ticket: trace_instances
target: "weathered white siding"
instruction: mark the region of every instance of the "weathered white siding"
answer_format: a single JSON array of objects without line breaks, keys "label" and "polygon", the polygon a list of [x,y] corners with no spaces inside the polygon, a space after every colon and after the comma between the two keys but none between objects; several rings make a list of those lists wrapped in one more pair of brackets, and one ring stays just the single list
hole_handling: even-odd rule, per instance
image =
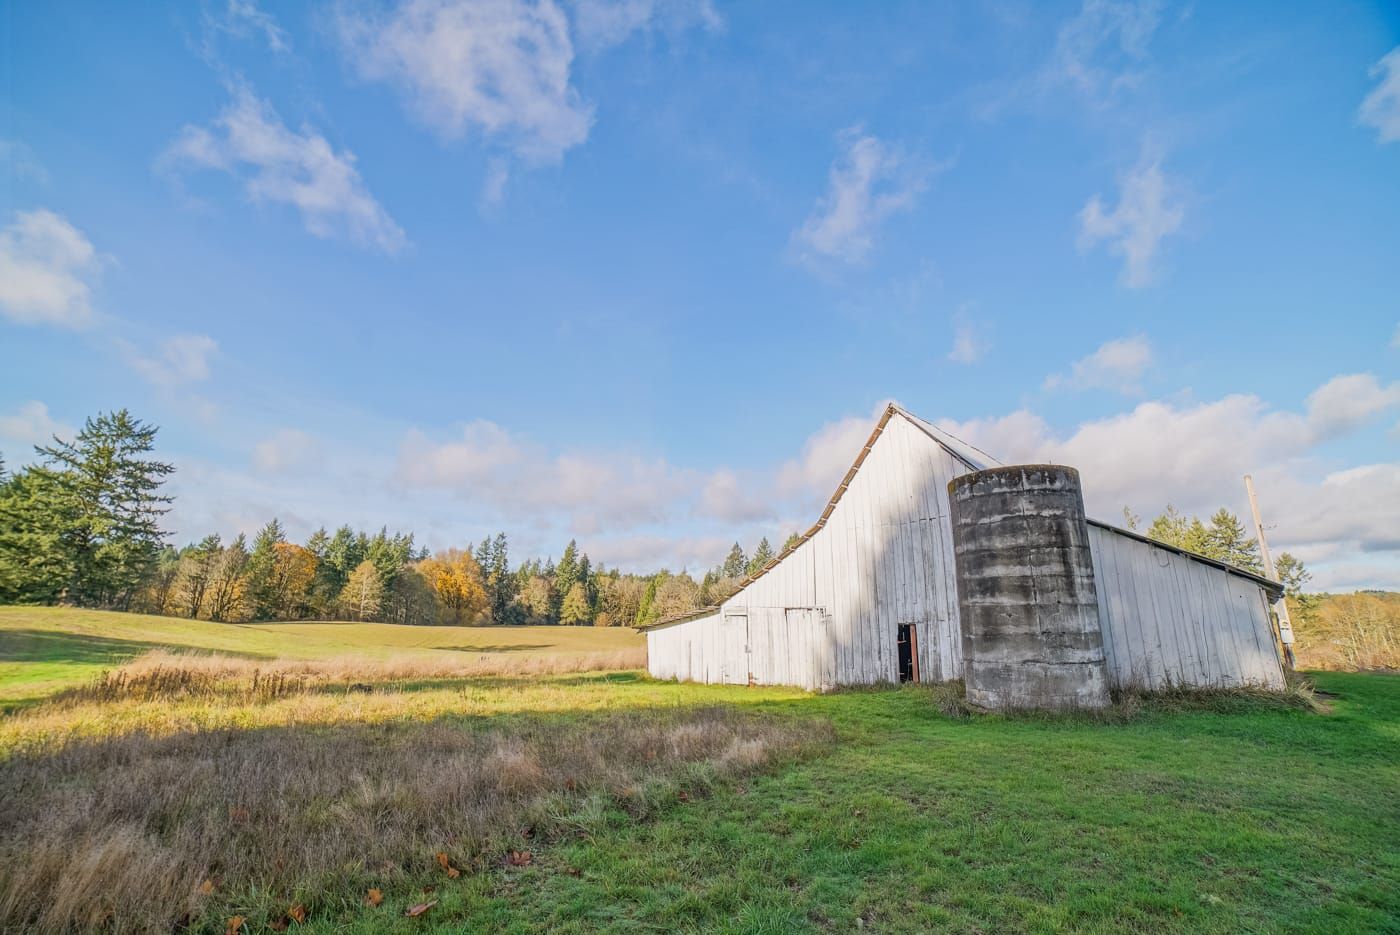
[{"label": "weathered white siding", "polygon": [[1257,582],[1164,547],[1142,541],[1105,526],[1091,523],[1089,530],[1101,624],[1111,680],[1117,686],[1133,684],[1156,690],[1170,685],[1283,687],[1285,681],[1276,649],[1265,591]]},{"label": "weathered white siding", "polygon": [[[931,682],[961,677],[962,657],[947,485],[951,479],[973,469],[977,455],[961,449],[956,456],[912,417],[900,411],[883,419],[883,428],[820,528],[781,561],[727,601],[715,614],[648,630],[649,671],[656,677],[713,683],[795,685],[814,690],[898,680],[896,635],[900,624],[916,624],[920,678]],[[1257,581],[1091,523],[1090,537],[1111,681],[1115,684],[1283,685],[1263,590]]]},{"label": "weathered white siding", "polygon": [[[898,416],[889,421],[822,528],[771,569],[725,603],[718,614],[649,631],[648,647],[653,675],[713,682],[797,685],[813,689],[897,680],[896,634],[899,623],[916,624],[920,676],[929,681],[957,678],[962,663],[946,484],[954,477],[971,470],[912,422]],[[687,646],[713,647],[723,655],[706,666],[684,665],[678,661]]]}]

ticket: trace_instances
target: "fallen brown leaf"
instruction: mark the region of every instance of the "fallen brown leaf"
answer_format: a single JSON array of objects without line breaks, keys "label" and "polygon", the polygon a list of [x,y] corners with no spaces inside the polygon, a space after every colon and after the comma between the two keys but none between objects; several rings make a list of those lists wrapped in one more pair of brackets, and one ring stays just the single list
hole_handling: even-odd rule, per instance
[{"label": "fallen brown leaf", "polygon": [[380,889],[376,888],[372,888],[368,890],[366,898],[366,903],[371,906],[379,906],[383,901],[383,895]]},{"label": "fallen brown leaf", "polygon": [[450,863],[449,858],[446,852],[437,852],[436,857],[437,862],[444,870],[450,868]]},{"label": "fallen brown leaf", "polygon": [[409,908],[405,914],[408,917],[416,917],[423,914],[436,904],[437,900],[433,900],[427,902],[415,905]]},{"label": "fallen brown leaf", "polygon": [[226,931],[227,935],[234,935],[241,930],[244,924],[244,917],[237,915],[231,917],[227,920]]},{"label": "fallen brown leaf", "polygon": [[686,790],[680,790],[678,793],[678,800],[683,803],[690,801],[690,796]]},{"label": "fallen brown leaf", "polygon": [[208,895],[212,893],[215,887],[215,885],[212,879],[206,879],[199,885],[199,892],[204,895]]},{"label": "fallen brown leaf", "polygon": [[304,922],[306,917],[306,911],[303,905],[298,903],[290,907],[287,911],[287,916],[299,924]]},{"label": "fallen brown leaf", "polygon": [[447,867],[447,874],[450,878],[454,879],[459,878],[461,874],[460,870],[454,867]]},{"label": "fallen brown leaf", "polygon": [[515,851],[513,850],[508,853],[507,862],[510,866],[522,867],[531,864],[533,858],[531,851]]}]

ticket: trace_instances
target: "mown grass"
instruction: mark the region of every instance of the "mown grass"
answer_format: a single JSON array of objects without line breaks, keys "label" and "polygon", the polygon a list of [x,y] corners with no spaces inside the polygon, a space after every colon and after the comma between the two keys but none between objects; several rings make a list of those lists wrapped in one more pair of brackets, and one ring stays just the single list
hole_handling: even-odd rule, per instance
[{"label": "mown grass", "polygon": [[45,607],[0,607],[0,710],[21,706],[83,684],[101,672],[155,649],[214,652],[256,660],[330,660],[351,656],[362,664],[394,660],[442,668],[527,659],[566,659],[593,654],[644,653],[644,639],[631,629],[578,627],[415,627],[370,623],[318,622],[254,624],[231,624],[144,615]]},{"label": "mown grass", "polygon": [[[340,681],[286,697],[241,697],[224,693],[146,700],[73,697],[32,706],[0,719],[0,773],[13,778],[19,762],[53,800],[110,781],[109,770],[136,769],[162,752],[174,783],[185,774],[192,802],[225,781],[180,771],[172,750],[246,749],[250,737],[282,738],[254,756],[220,762],[219,777],[240,770],[297,776],[297,750],[320,750],[326,736],[343,737],[339,749],[387,750],[430,730],[434,748],[487,750],[485,737],[564,738],[553,749],[590,744],[607,724],[674,724],[703,710],[728,710],[733,723],[801,726],[830,723],[835,737],[798,743],[803,753],[777,754],[734,774],[695,761],[675,772],[632,761],[643,782],[656,778],[643,809],[610,792],[552,808],[532,838],[514,827],[482,849],[461,851],[464,874],[451,880],[422,851],[422,837],[395,871],[376,878],[369,864],[302,887],[222,888],[234,899],[196,917],[195,929],[221,930],[224,911],[246,915],[252,930],[305,899],[306,922],[295,930],[324,931],[1400,932],[1400,678],[1386,675],[1318,673],[1320,711],[1300,695],[1178,693],[1124,700],[1110,714],[1071,717],[968,715],[951,686],[852,691],[818,697],[780,688],[697,686],[650,681],[635,673],[395,681],[351,694]],[[333,830],[344,807],[337,795],[320,795],[312,806],[291,795],[282,821]],[[521,867],[467,855],[527,848],[533,859]],[[313,776],[354,768],[353,758],[311,758]],[[382,906],[364,906],[361,889],[371,879],[384,879]],[[206,806],[176,811],[190,821],[213,821]],[[436,899],[418,919],[402,914],[410,904]],[[408,761],[405,789],[438,786],[416,778]],[[158,841],[175,826],[157,821],[146,833]],[[179,867],[189,881],[206,868]]]}]

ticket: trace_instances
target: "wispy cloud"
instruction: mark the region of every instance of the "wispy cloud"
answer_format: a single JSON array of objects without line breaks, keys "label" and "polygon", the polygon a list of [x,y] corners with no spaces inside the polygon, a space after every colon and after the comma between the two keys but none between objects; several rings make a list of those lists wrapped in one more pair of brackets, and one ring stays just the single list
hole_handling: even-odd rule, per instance
[{"label": "wispy cloud", "polygon": [[674,36],[692,27],[700,27],[711,32],[723,30],[724,22],[711,0],[573,0],[573,17],[579,44],[586,49],[603,49],[623,43],[634,34],[655,30]]},{"label": "wispy cloud", "polygon": [[281,474],[307,471],[316,467],[322,462],[323,444],[313,436],[299,429],[283,428],[255,444],[252,455],[253,466],[258,472],[266,474]]},{"label": "wispy cloud", "polygon": [[172,169],[215,169],[241,179],[246,195],[255,202],[285,204],[296,208],[306,229],[315,236],[344,238],[391,253],[405,246],[406,235],[367,189],[355,165],[355,156],[347,150],[337,151],[319,132],[306,125],[299,132],[289,129],[269,104],[255,96],[246,86],[233,86],[231,102],[209,127],[187,125],[162,157],[161,164]]},{"label": "wispy cloud", "polygon": [[100,269],[101,262],[96,250],[86,236],[62,216],[45,209],[17,212],[9,226],[0,231],[0,315],[21,324],[82,328],[91,325],[95,317],[91,306],[91,285]]},{"label": "wispy cloud", "polygon": [[1060,27],[1047,79],[1067,83],[1081,92],[1096,97],[1108,95],[1138,82],[1137,70],[1148,57],[1148,45],[1161,20],[1161,0],[1084,0],[1080,12]]},{"label": "wispy cloud", "polygon": [[538,163],[555,162],[588,137],[594,113],[570,82],[574,54],[566,13],[551,0],[403,0],[388,14],[369,14],[342,7],[337,16],[338,31],[348,63],[364,80],[388,82],[398,88],[416,117],[445,137],[458,138],[472,130],[505,147],[521,158]]},{"label": "wispy cloud", "polygon": [[1364,99],[1357,117],[1362,124],[1374,128],[1378,134],[1379,141],[1383,143],[1400,142],[1400,47],[1396,47],[1370,69],[1371,76],[1378,79],[1378,84]]},{"label": "wispy cloud", "polygon": [[290,39],[271,14],[260,8],[254,0],[228,0],[222,15],[208,14],[209,26],[238,38],[259,37],[271,51],[282,53],[291,50]]},{"label": "wispy cloud", "polygon": [[1149,340],[1143,335],[1107,341],[1091,354],[1073,363],[1068,375],[1055,373],[1046,379],[1044,387],[1049,390],[1065,387],[1077,389],[1108,389],[1129,394],[1141,392],[1141,380],[1153,362],[1153,356]]},{"label": "wispy cloud", "polygon": [[1163,241],[1180,229],[1185,218],[1185,210],[1179,196],[1177,183],[1163,172],[1159,160],[1145,158],[1132,169],[1118,177],[1119,202],[1110,210],[1098,194],[1091,197],[1079,214],[1079,245],[1082,251],[1104,242],[1109,252],[1124,259],[1119,281],[1129,288],[1140,288],[1150,284],[1155,276],[1155,261]]},{"label": "wispy cloud", "polygon": [[8,455],[6,470],[13,470],[19,466],[19,457],[28,458],[32,453],[32,446],[50,443],[54,437],[71,438],[74,433],[73,428],[56,420],[52,417],[46,404],[39,401],[29,401],[22,404],[14,412],[0,413],[0,450]]},{"label": "wispy cloud", "polygon": [[964,305],[954,317],[954,343],[946,358],[956,363],[971,364],[980,360],[987,350],[989,346],[975,322],[967,317],[968,308]]},{"label": "wispy cloud", "polygon": [[174,336],[161,342],[155,353],[144,352],[126,340],[118,340],[117,345],[130,365],[146,380],[157,386],[173,387],[206,380],[210,377],[210,359],[217,351],[217,342],[207,335],[184,334]]},{"label": "wispy cloud", "polygon": [[818,266],[829,260],[855,265],[865,262],[873,248],[880,225],[893,214],[909,210],[926,186],[930,169],[909,156],[898,147],[853,127],[839,136],[842,152],[829,171],[827,190],[811,214],[792,237],[798,258],[809,265]]},{"label": "wispy cloud", "polygon": [[0,170],[16,178],[27,179],[40,184],[46,184],[48,180],[48,173],[33,151],[28,145],[18,141],[0,139]]}]

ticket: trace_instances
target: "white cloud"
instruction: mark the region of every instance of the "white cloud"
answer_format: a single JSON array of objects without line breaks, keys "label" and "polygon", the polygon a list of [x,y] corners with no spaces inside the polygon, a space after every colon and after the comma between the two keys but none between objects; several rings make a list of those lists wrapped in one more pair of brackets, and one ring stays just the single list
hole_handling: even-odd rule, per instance
[{"label": "white cloud", "polygon": [[666,567],[675,572],[686,570],[698,579],[706,570],[722,561],[734,539],[722,535],[696,536],[633,535],[612,537],[591,537],[579,542],[580,547],[594,562],[628,571],[651,572]]},{"label": "white cloud", "polygon": [[720,469],[711,474],[701,490],[697,511],[700,515],[726,522],[740,524],[770,520],[775,516],[774,501],[767,481],[751,476],[742,477],[732,470]]},{"label": "white cloud", "polygon": [[1162,172],[1159,161],[1145,160],[1119,178],[1119,202],[1110,212],[1097,193],[1088,201],[1079,216],[1080,226],[1079,244],[1081,250],[1087,250],[1101,242],[1106,242],[1108,251],[1123,258],[1124,263],[1119,282],[1133,289],[1149,285],[1155,276],[1154,261],[1164,239],[1180,230],[1186,214],[1176,191],[1177,184]]},{"label": "white cloud", "polygon": [[588,137],[593,118],[593,107],[582,100],[570,80],[574,54],[566,14],[551,0],[402,0],[388,16],[373,16],[342,9],[337,17],[340,39],[352,67],[366,80],[387,82],[397,86],[418,118],[447,138],[457,138],[472,129],[512,150],[517,156],[533,162],[551,163]]},{"label": "white cloud", "polygon": [[257,98],[248,88],[234,86],[230,103],[210,127],[186,126],[161,160],[166,166],[215,169],[242,179],[245,194],[255,202],[286,204],[296,207],[308,232],[326,238],[338,236],[391,253],[403,247],[407,237],[368,191],[355,165],[355,155],[345,150],[337,152],[323,136],[307,125],[298,132],[289,129],[268,103]]},{"label": "white cloud", "polygon": [[77,329],[91,324],[94,317],[90,302],[91,283],[100,269],[100,261],[94,247],[82,233],[63,217],[46,209],[17,212],[11,224],[0,232],[0,315],[22,324],[44,324]]},{"label": "white cloud", "polygon": [[252,454],[252,463],[257,471],[267,474],[282,474],[307,471],[319,465],[322,459],[322,443],[313,436],[298,429],[283,428],[255,444]]},{"label": "white cloud", "polygon": [[217,350],[217,342],[206,335],[187,334],[174,336],[162,342],[156,354],[147,356],[128,342],[118,340],[118,345],[132,367],[151,383],[161,386],[176,386],[206,380],[210,377],[209,359]]},{"label": "white cloud", "polygon": [[271,15],[259,8],[253,0],[228,0],[224,15],[217,25],[222,30],[238,38],[245,38],[251,35],[260,35],[270,50],[277,52],[290,52],[290,41],[286,33]]},{"label": "white cloud", "polygon": [[55,435],[67,439],[75,434],[73,428],[53,419],[44,403],[37,401],[30,401],[20,405],[13,413],[0,413],[0,453],[6,455],[6,471],[15,470],[23,460],[28,461],[34,445],[51,443]]},{"label": "white cloud", "polygon": [[1359,123],[1376,129],[1380,143],[1400,142],[1400,46],[1383,56],[1370,70],[1370,75],[1380,81],[1364,99],[1358,114]]},{"label": "white cloud", "polygon": [[820,199],[813,212],[792,237],[799,256],[804,262],[815,265],[826,259],[853,264],[864,262],[872,249],[878,227],[892,214],[909,210],[925,187],[928,172],[895,146],[852,127],[840,135],[843,152],[830,169],[826,194]]},{"label": "white cloud", "polygon": [[811,502],[819,502],[829,497],[851,466],[868,439],[877,419],[890,402],[886,400],[879,402],[869,416],[850,416],[826,423],[807,439],[798,458],[785,462],[777,471],[774,487],[776,495],[783,498],[798,498]]},{"label": "white cloud", "polygon": [[1109,389],[1125,393],[1137,393],[1141,391],[1141,380],[1151,365],[1153,358],[1150,344],[1146,337],[1140,335],[1107,341],[1091,354],[1073,363],[1069,375],[1053,374],[1044,383],[1046,389],[1065,387],[1080,389]]},{"label": "white cloud", "polygon": [[[1079,468],[1090,515],[1115,520],[1124,504],[1149,517],[1171,503],[1187,513],[1206,515],[1223,505],[1247,517],[1241,477],[1254,474],[1275,549],[1293,551],[1306,561],[1315,563],[1316,587],[1332,587],[1332,563],[1383,553],[1392,557],[1389,572],[1364,583],[1400,586],[1400,463],[1380,463],[1339,470],[1320,466],[1312,449],[1339,431],[1359,429],[1355,411],[1333,409],[1334,393],[1355,378],[1343,377],[1328,382],[1311,396],[1307,413],[1273,409],[1254,395],[1234,395],[1188,407],[1159,401],[1141,403],[1129,412],[1080,424],[1066,433],[1055,432],[1040,416],[1023,410],[1004,416],[960,422],[944,420],[939,425],[1007,463],[1049,461]],[[1376,413],[1377,397],[1370,396],[1369,410]]]},{"label": "white cloud", "polygon": [[573,0],[575,30],[581,46],[592,49],[603,49],[623,43],[634,34],[656,29],[674,35],[697,25],[713,33],[723,29],[724,21],[710,0]]},{"label": "white cloud", "polygon": [[965,318],[965,307],[954,318],[954,344],[947,357],[951,361],[967,364],[975,363],[984,355],[989,346],[981,336],[975,323]]},{"label": "white cloud", "polygon": [[1323,441],[1354,431],[1385,411],[1400,406],[1400,381],[1383,387],[1372,374],[1354,374],[1335,377],[1309,395],[1307,400],[1310,435],[1313,441]]},{"label": "white cloud", "polygon": [[662,521],[674,513],[679,501],[696,487],[696,477],[692,473],[679,471],[661,459],[582,452],[553,452],[515,437],[493,422],[481,420],[464,425],[458,439],[436,443],[419,431],[410,431],[401,448],[396,479],[407,488],[446,489],[519,520],[531,517],[566,517],[575,531],[586,534],[603,528],[626,529]]},{"label": "white cloud", "polygon": [[1054,55],[1046,79],[1052,83],[1067,83],[1086,94],[1098,97],[1134,85],[1139,80],[1138,69],[1148,55],[1148,43],[1160,23],[1162,6],[1159,0],[1085,0],[1079,13],[1064,24],[1058,32]]}]

